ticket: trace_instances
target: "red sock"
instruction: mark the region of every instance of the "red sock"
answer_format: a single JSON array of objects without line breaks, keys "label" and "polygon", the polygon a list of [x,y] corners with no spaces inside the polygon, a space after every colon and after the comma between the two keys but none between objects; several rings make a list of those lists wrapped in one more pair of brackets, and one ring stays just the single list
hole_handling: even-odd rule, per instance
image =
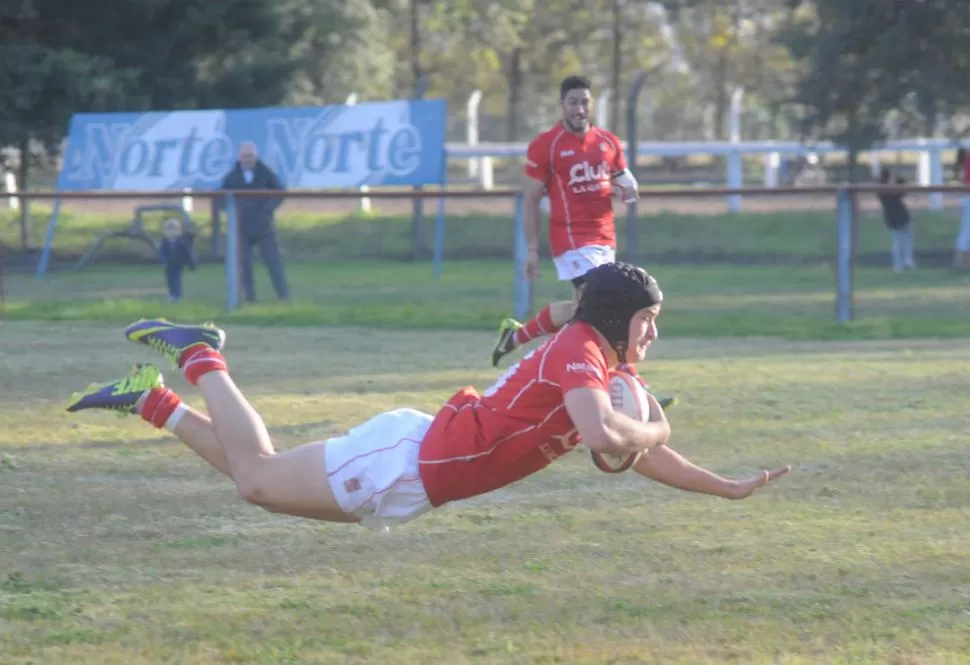
[{"label": "red sock", "polygon": [[532,340],[544,335],[548,335],[558,331],[560,328],[554,325],[551,314],[551,306],[547,305],[540,310],[537,315],[528,321],[514,333],[513,341],[516,347],[521,346]]},{"label": "red sock", "polygon": [[182,401],[170,388],[156,387],[149,392],[140,412],[141,417],[155,427],[160,429],[164,427],[169,418]]},{"label": "red sock", "polygon": [[180,358],[178,364],[182,369],[186,379],[191,385],[196,385],[200,377],[210,372],[217,371],[228,371],[227,363],[221,353],[203,344],[198,344],[187,349]]}]

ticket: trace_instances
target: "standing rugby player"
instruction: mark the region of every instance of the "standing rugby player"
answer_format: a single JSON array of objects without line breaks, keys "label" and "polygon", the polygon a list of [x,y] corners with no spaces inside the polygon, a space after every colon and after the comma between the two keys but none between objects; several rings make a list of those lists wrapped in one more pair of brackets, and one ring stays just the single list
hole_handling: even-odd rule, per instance
[{"label": "standing rugby player", "polygon": [[[548,304],[524,325],[509,317],[501,322],[498,339],[492,353],[492,363],[495,367],[503,356],[537,338],[557,332],[570,320],[575,310],[587,273],[598,265],[615,262],[616,234],[613,195],[616,190],[624,202],[631,203],[638,198],[638,182],[627,167],[620,140],[612,132],[590,125],[592,97],[590,80],[580,76],[569,76],[560,83],[561,120],[551,129],[539,135],[528,146],[524,178],[525,226],[528,248],[526,276],[531,282],[538,277],[541,198],[548,193],[550,205],[549,243],[559,281],[572,282],[572,299]],[[674,402],[674,398],[661,399],[665,409]]]},{"label": "standing rugby player", "polygon": [[550,206],[549,243],[559,281],[572,281],[573,300],[555,302],[545,306],[524,325],[512,319],[502,321],[497,342],[492,355],[493,367],[506,354],[536,338],[557,332],[572,316],[587,272],[597,266],[615,261],[616,235],[612,198],[615,186],[626,203],[638,198],[638,184],[626,164],[619,139],[612,132],[590,125],[592,98],[590,80],[580,76],[568,76],[560,84],[561,120],[552,129],[537,136],[528,146],[524,178],[525,230],[528,246],[526,276],[530,281],[537,279],[539,266],[540,200],[548,193]]}]

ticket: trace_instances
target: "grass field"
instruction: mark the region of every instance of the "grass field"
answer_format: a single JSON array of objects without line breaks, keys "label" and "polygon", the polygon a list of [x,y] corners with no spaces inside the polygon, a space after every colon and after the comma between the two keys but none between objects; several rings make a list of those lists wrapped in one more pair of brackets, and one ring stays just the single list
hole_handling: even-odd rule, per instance
[{"label": "grass field", "polygon": [[[293,303],[277,304],[263,266],[256,266],[257,293],[261,301],[225,315],[225,277],[219,265],[209,265],[186,275],[186,301],[173,306],[166,303],[164,281],[159,268],[152,266],[97,267],[75,273],[55,273],[43,282],[26,273],[7,276],[6,318],[16,320],[89,320],[123,322],[142,316],[165,315],[174,320],[214,318],[261,325],[363,325],[390,328],[493,330],[501,317],[511,314],[513,303],[513,268],[509,261],[467,261],[446,263],[440,282],[434,278],[431,264],[375,261],[303,262],[288,264]],[[772,336],[790,339],[961,337],[970,336],[970,275],[959,275],[944,269],[928,269],[897,275],[882,268],[860,268],[856,275],[856,321],[844,327],[834,322],[834,272],[829,266],[658,265],[649,267],[657,276],[666,295],[661,334],[681,337]],[[538,304],[569,296],[568,288],[554,281],[554,268],[547,263],[533,299]]]},{"label": "grass field", "polygon": [[[776,486],[738,503],[677,492],[626,473],[614,478],[596,471],[582,449],[528,480],[493,495],[458,504],[385,534],[273,516],[239,501],[232,486],[168,436],[139,421],[98,414],[71,416],[60,409],[69,392],[152,356],[123,340],[116,326],[6,322],[0,330],[0,662],[6,665],[297,663],[727,663],[803,665],[938,665],[970,662],[970,548],[966,402],[970,348],[965,341],[811,342],[663,339],[642,370],[660,393],[676,392],[683,401],[672,414],[673,445],[697,461],[727,475],[790,462],[795,470]],[[484,333],[230,326],[228,357],[236,379],[265,416],[279,448],[328,436],[385,408],[406,405],[433,411],[455,388],[470,382],[482,388],[497,376],[484,357],[492,336]],[[171,371],[168,383],[199,406],[198,395]]]},{"label": "grass field", "polygon": [[[56,238],[56,267],[45,281],[32,276],[35,258],[5,253],[4,320],[0,328],[0,665],[412,663],[627,663],[821,665],[947,665],[970,662],[970,552],[966,398],[970,363],[970,275],[947,270],[956,212],[919,213],[915,234],[920,270],[895,276],[888,268],[888,233],[871,210],[860,220],[855,323],[839,327],[834,320],[834,215],[821,200],[815,209],[718,214],[653,211],[641,216],[640,261],[658,276],[666,297],[658,341],[642,370],[659,394],[677,394],[681,402],[672,414],[674,448],[720,473],[741,475],[763,466],[792,464],[795,470],[777,485],[738,503],[676,492],[627,473],[614,478],[596,471],[582,450],[512,488],[448,508],[386,534],[274,516],[239,501],[233,487],[174,440],[138,420],[62,412],[68,394],[152,357],[122,340],[120,325],[140,316],[214,320],[229,326],[229,363],[238,382],[262,413],[279,448],[327,437],[387,408],[406,405],[432,412],[462,384],[484,388],[500,373],[489,366],[493,329],[513,303],[512,223],[503,209],[453,211],[446,223],[444,273],[436,281],[430,261],[411,261],[411,221],[405,216],[291,212],[278,224],[294,301],[276,304],[263,266],[256,265],[258,302],[227,315],[223,268],[213,262],[186,276],[186,302],[167,305],[162,273],[138,247],[119,241],[81,272],[66,270],[106,228],[121,228],[120,212],[67,211]],[[534,303],[569,295],[546,262]],[[0,244],[17,246],[17,226],[0,214]],[[167,382],[200,407],[199,395],[171,370]],[[35,206],[34,237],[40,239],[45,217]],[[433,204],[424,237],[433,239]]]},{"label": "grass field", "polygon": [[[638,261],[657,274],[668,296],[664,319],[666,332],[676,336],[774,336],[792,339],[953,337],[970,335],[970,277],[948,270],[957,211],[916,211],[916,244],[921,270],[896,276],[889,269],[889,237],[878,214],[870,210],[859,219],[856,321],[847,327],[834,324],[834,214],[819,200],[819,208],[742,214],[687,214],[659,211],[640,216]],[[445,264],[441,280],[434,280],[431,261],[403,260],[411,257],[411,224],[408,216],[294,212],[281,214],[277,227],[293,293],[291,305],[276,305],[262,265],[256,271],[261,302],[233,314],[229,320],[266,325],[360,325],[400,328],[487,330],[511,311],[513,302],[512,221],[508,213],[475,211],[448,216],[445,231]],[[218,262],[186,275],[186,301],[177,307],[165,306],[162,270],[151,262],[144,247],[126,240],[111,240],[104,253],[79,272],[68,269],[106,229],[120,229],[126,220],[117,210],[110,214],[67,210],[54,242],[58,261],[46,280],[36,281],[31,272],[37,257],[6,256],[6,318],[25,320],[90,320],[122,322],[145,314],[197,319],[224,317],[225,278]],[[568,289],[555,282],[552,265],[547,263],[533,299],[535,304],[568,296]],[[0,218],[0,242],[16,245],[16,224]],[[199,251],[209,248],[208,227],[200,215]],[[44,208],[34,205],[34,230],[42,230]],[[621,254],[626,248],[625,216],[618,218]],[[433,215],[425,223],[425,242],[433,242]]]},{"label": "grass field", "polygon": [[[644,199],[638,219],[638,259],[654,262],[790,264],[830,262],[835,258],[835,201],[829,197],[773,198],[746,200],[745,212],[734,215],[726,213],[723,201],[699,196],[695,199]],[[410,200],[381,200],[373,214],[356,214],[353,201],[293,200],[282,205],[276,224],[281,247],[290,258],[323,261],[358,259],[409,259],[413,256]],[[456,199],[447,202],[444,235],[445,259],[510,259],[513,255],[514,226],[511,201],[503,199]],[[54,255],[63,257],[66,265],[72,265],[106,231],[123,229],[131,222],[135,201],[119,200],[106,203],[103,212],[64,205],[53,241]],[[926,257],[941,253],[949,263],[959,224],[958,206],[939,211],[919,210],[914,203],[915,248]],[[864,262],[888,267],[890,238],[872,197],[861,197],[857,251]],[[31,236],[35,247],[42,247],[51,210],[36,202],[31,208]],[[19,246],[19,218],[10,211],[0,211],[0,242],[12,248]],[[430,200],[425,203],[422,256],[430,258],[434,240],[437,201]],[[145,246],[121,239],[107,242],[105,253],[129,259],[148,257]],[[199,248],[208,248],[210,230],[208,207],[200,204],[193,218],[200,231]],[[617,228],[620,251],[627,250],[627,216],[618,207]],[[145,229],[158,237],[162,213],[145,213]],[[307,210],[316,204],[322,210]]]}]

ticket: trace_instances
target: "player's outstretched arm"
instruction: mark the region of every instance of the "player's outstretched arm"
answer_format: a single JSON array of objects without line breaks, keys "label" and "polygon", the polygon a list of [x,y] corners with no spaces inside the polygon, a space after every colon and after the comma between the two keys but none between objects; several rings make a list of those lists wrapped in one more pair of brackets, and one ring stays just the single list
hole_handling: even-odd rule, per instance
[{"label": "player's outstretched arm", "polygon": [[762,487],[785,475],[792,469],[789,465],[772,470],[765,470],[747,479],[735,480],[722,477],[693,463],[666,445],[651,448],[649,454],[642,456],[633,467],[635,471],[648,478],[677,489],[737,500],[746,498]]},{"label": "player's outstretched arm", "polygon": [[606,390],[583,387],[568,391],[564,396],[565,407],[581,438],[584,445],[594,451],[606,454],[627,455],[647,450],[666,443],[670,435],[670,427],[665,417],[661,413],[659,418],[652,414],[651,422],[640,422],[614,410]]}]

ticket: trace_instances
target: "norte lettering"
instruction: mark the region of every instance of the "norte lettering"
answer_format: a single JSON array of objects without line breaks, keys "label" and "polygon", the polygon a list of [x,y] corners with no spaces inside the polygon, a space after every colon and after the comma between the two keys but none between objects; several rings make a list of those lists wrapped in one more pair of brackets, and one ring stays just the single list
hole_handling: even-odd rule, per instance
[{"label": "norte lettering", "polygon": [[[126,177],[158,178],[175,175],[181,178],[192,178],[215,179],[221,177],[231,167],[235,157],[230,139],[223,135],[200,137],[197,128],[192,127],[183,136],[152,140],[148,140],[132,134],[132,125],[125,123],[90,123],[85,128],[86,149],[82,151],[77,162],[73,166],[72,177],[87,180],[97,179],[100,175],[107,178]],[[177,171],[172,173],[173,162]]]},{"label": "norte lettering", "polygon": [[302,173],[317,174],[327,172],[340,174],[363,172],[386,172],[402,175],[412,172],[421,165],[421,136],[413,126],[407,125],[390,132],[380,117],[371,128],[341,133],[328,132],[321,126],[324,116],[311,119],[274,119],[267,123],[269,132],[265,153],[268,161],[277,165],[287,180],[298,181]]},{"label": "norte lettering", "polygon": [[406,178],[420,172],[423,165],[422,134],[417,127],[401,117],[403,111],[399,108],[344,111],[329,109],[302,117],[269,112],[255,113],[220,111],[150,113],[136,119],[91,119],[73,131],[65,171],[68,180],[112,186],[121,181],[148,187],[168,186],[178,182],[217,182],[233,167],[239,142],[255,141],[264,161],[280,175],[283,182],[299,188],[301,182],[316,186],[338,183],[377,182],[390,176]]}]

